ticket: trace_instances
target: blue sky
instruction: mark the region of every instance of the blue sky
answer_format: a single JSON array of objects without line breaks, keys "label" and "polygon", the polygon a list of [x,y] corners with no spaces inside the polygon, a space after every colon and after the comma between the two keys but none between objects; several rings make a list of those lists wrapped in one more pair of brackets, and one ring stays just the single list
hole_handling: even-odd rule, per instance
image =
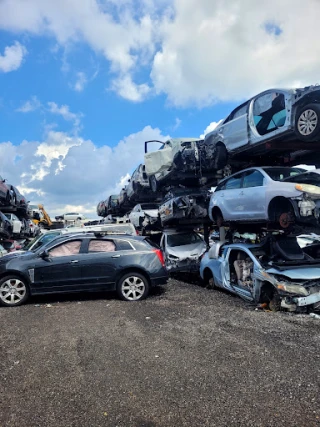
[{"label": "blue sky", "polygon": [[[240,8],[237,0],[230,0],[227,5],[215,0],[83,0],[79,3],[75,0],[29,0],[28,4],[22,0],[3,0],[0,5],[0,173],[26,193],[32,202],[43,202],[52,215],[75,208],[94,217],[95,207],[99,200],[120,189],[127,177],[143,158],[143,139],[173,136],[200,136],[245,99],[267,88],[281,86],[298,86],[317,82],[320,58],[319,46],[306,47],[307,40],[318,38],[320,32],[314,8],[320,7],[311,0],[306,0],[302,12],[298,1],[284,0],[280,5],[274,0],[265,5],[258,5],[252,0],[245,0]],[[297,33],[297,28],[306,28],[306,34]]]},{"label": "blue sky", "polygon": [[[127,101],[110,89],[109,63],[82,44],[76,46],[66,55],[61,48],[56,52],[57,47],[51,38],[28,37],[27,43],[28,53],[20,68],[14,72],[1,75],[1,110],[0,123],[2,140],[9,140],[18,145],[24,139],[28,140],[41,139],[46,126],[54,122],[63,131],[70,131],[70,124],[61,118],[55,117],[40,108],[27,114],[16,111],[25,103],[35,97],[43,104],[54,102],[59,105],[68,105],[71,112],[83,114],[81,121],[81,135],[86,139],[91,139],[99,146],[106,144],[114,146],[125,136],[138,131],[148,125],[159,128],[173,136],[199,136],[210,122],[220,120],[235,106],[236,102],[226,102],[212,105],[202,108],[198,106],[175,106],[168,102],[165,95],[153,96],[140,103]],[[24,37],[13,37],[3,30],[0,34],[0,52],[14,41],[24,43]],[[82,91],[73,90],[79,72],[85,74],[89,80]]]}]

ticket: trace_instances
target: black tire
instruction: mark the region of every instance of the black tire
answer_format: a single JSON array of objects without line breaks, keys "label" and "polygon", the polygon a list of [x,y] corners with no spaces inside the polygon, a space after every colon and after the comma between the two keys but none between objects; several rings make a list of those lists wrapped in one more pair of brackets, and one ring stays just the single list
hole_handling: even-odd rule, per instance
[{"label": "black tire", "polygon": [[138,229],[141,230],[142,230],[143,226],[143,224],[144,218],[140,217],[139,218],[139,224]]},{"label": "black tire", "polygon": [[[139,301],[147,297],[149,293],[149,287],[150,289],[149,283],[146,277],[142,274],[135,272],[131,272],[133,273],[128,273],[122,276],[118,281],[116,290],[120,299],[127,301]],[[132,285],[132,289],[128,288]]]},{"label": "black tire", "polygon": [[79,218],[78,216],[77,220],[81,220],[80,216]]},{"label": "black tire", "polygon": [[40,229],[44,229],[45,227],[44,223],[43,222],[39,222],[38,225],[38,226]]},{"label": "black tire", "polygon": [[29,288],[28,284],[25,279],[21,279],[19,276],[12,275],[4,277],[0,280],[0,305],[7,307],[13,307],[18,306],[24,303],[28,299],[29,295]]},{"label": "black tire", "polygon": [[220,170],[226,167],[226,166],[228,162],[228,153],[226,148],[224,144],[220,142],[218,142],[216,146],[216,151],[215,155],[214,168],[216,170]]},{"label": "black tire", "polygon": [[277,292],[275,292],[272,297],[270,301],[269,302],[269,309],[274,312],[277,312],[281,310],[281,299]]},{"label": "black tire", "polygon": [[310,142],[315,140],[320,139],[320,106],[317,104],[308,104],[299,110],[296,115],[295,126],[295,132],[299,139],[303,141]]},{"label": "black tire", "polygon": [[215,284],[215,279],[213,276],[209,279],[207,287],[210,289],[214,290],[217,289],[216,282]]},{"label": "black tire", "polygon": [[149,178],[149,184],[152,191],[152,192],[156,193],[158,190],[158,183],[155,176],[153,175],[152,174]]},{"label": "black tire", "polygon": [[224,219],[220,210],[215,210],[212,215],[213,219],[215,223],[219,228],[223,226],[224,224]]},{"label": "black tire", "polygon": [[11,197],[9,192],[7,192],[5,202],[6,206],[10,206],[12,203]]},{"label": "black tire", "polygon": [[135,195],[140,191],[140,187],[139,183],[138,183],[135,181],[133,181],[132,184],[133,191]]}]

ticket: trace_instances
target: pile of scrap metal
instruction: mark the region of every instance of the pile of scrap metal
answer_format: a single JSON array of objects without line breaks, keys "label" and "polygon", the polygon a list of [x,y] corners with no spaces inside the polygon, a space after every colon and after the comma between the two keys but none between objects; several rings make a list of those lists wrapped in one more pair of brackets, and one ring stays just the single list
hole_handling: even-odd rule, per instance
[{"label": "pile of scrap metal", "polygon": [[[165,141],[145,141],[144,163],[136,168],[127,184],[117,196],[113,195],[97,205],[98,216],[125,215],[140,229],[154,229],[174,227],[177,234],[187,223],[191,229],[204,224],[205,234],[209,234],[207,227],[209,221],[217,227],[230,226],[231,233],[238,230],[240,234],[255,232],[263,227],[270,229],[291,231],[294,225],[311,225],[319,229],[320,207],[320,158],[319,154],[320,130],[320,89],[319,85],[289,90],[271,89],[258,94],[236,108],[211,132],[203,138],[172,138]],[[302,157],[306,163],[317,166],[319,170],[312,173],[291,166],[300,164]],[[158,215],[150,215],[142,204],[158,204]],[[209,203],[211,187],[216,188]],[[168,252],[168,263],[175,259]],[[264,163],[270,166],[260,167]],[[245,267],[240,263],[239,268]]]},{"label": "pile of scrap metal", "polygon": [[35,222],[32,221],[33,217],[33,212],[25,196],[22,195],[16,186],[10,184],[0,176],[0,240],[6,239],[32,237],[39,233],[40,230],[37,224],[39,221],[35,220]]}]

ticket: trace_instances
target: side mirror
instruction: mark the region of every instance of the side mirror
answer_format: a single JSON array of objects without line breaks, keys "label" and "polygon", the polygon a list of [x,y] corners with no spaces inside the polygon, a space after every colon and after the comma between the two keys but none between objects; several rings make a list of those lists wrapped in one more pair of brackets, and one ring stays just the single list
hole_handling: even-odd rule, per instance
[{"label": "side mirror", "polygon": [[45,250],[39,254],[40,257],[44,259],[49,258],[49,252],[46,250]]}]

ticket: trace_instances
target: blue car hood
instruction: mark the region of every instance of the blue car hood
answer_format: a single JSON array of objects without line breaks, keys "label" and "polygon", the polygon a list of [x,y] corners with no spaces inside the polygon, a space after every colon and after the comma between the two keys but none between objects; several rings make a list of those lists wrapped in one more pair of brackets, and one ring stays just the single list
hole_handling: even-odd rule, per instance
[{"label": "blue car hood", "polygon": [[313,267],[309,266],[308,268],[299,268],[284,270],[279,270],[275,268],[271,268],[266,270],[267,273],[272,274],[276,274],[285,276],[291,279],[302,280],[313,280],[320,279],[320,268],[318,267]]}]

